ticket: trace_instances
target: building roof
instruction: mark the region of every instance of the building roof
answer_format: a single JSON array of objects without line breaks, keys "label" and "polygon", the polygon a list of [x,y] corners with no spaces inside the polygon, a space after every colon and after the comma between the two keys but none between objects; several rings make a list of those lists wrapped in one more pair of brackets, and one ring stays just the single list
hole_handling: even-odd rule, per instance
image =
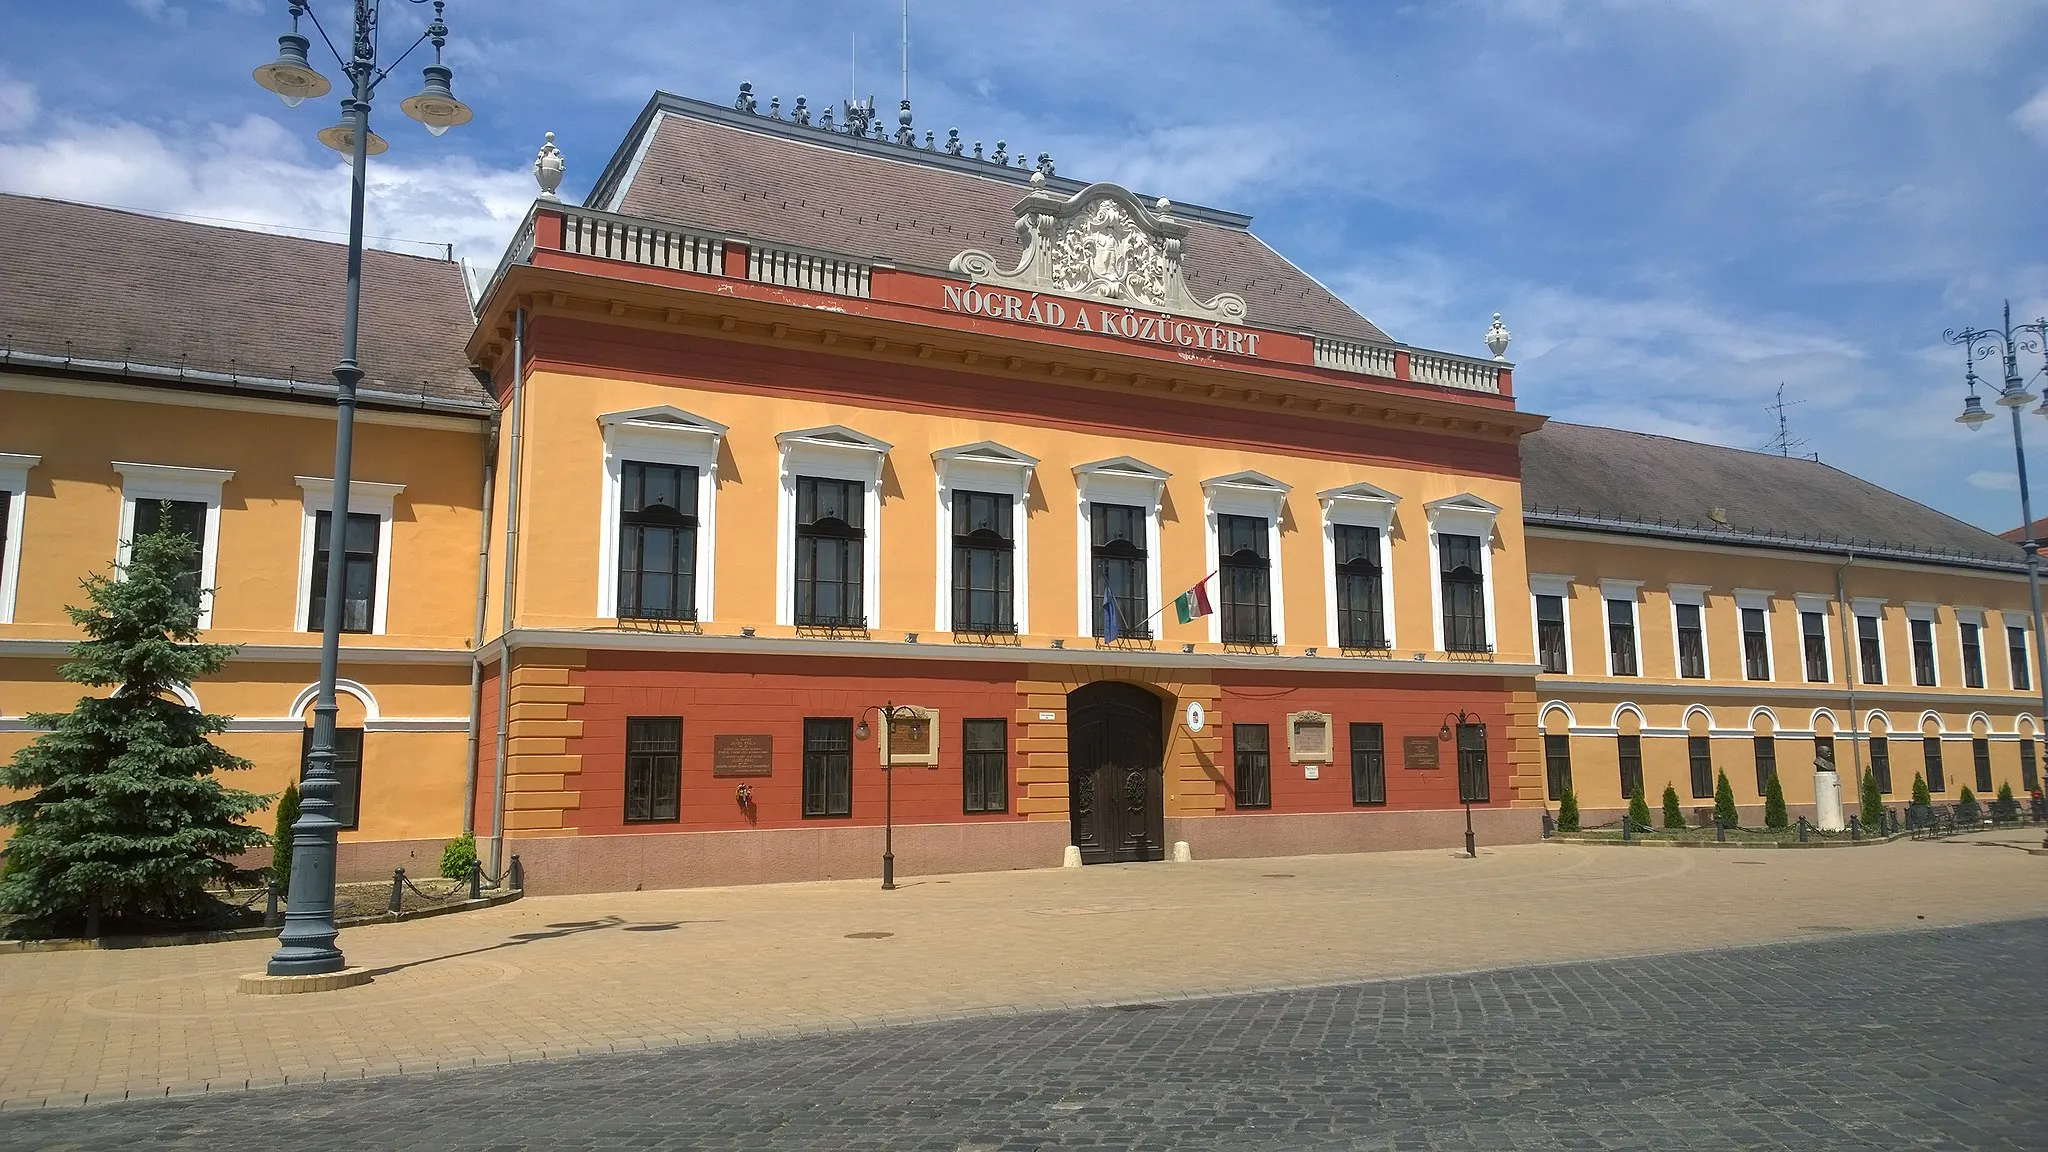
[{"label": "building roof", "polygon": [[1892,556],[1980,567],[2019,568],[2021,551],[1997,536],[1817,461],[1715,446],[1661,436],[1552,421],[1521,440],[1525,518],[1528,522],[1734,543]]},{"label": "building roof", "polygon": [[[1028,191],[1031,169],[809,126],[658,92],[585,201],[588,207],[906,267],[943,271],[963,249],[977,248],[1013,262],[1021,253],[1014,208]],[[1228,291],[1244,296],[1251,325],[1286,331],[1308,330],[1345,339],[1391,343],[1380,329],[1248,231],[1249,216],[1175,203],[1172,215],[1190,228],[1184,251],[1188,286],[1202,299]],[[1055,175],[1048,188],[1071,194],[1087,184]]]},{"label": "building roof", "polygon": [[[8,237],[0,246],[0,365],[53,368],[155,383],[248,388],[313,395],[332,394],[331,370],[339,354],[346,266],[345,245],[42,198],[0,194]],[[474,322],[460,267],[456,263],[372,249],[365,252],[359,360],[366,374],[361,386],[365,403],[488,412],[494,401],[464,357],[463,348]]]},{"label": "building roof", "polygon": [[2039,541],[2044,539],[2043,533],[2048,533],[2048,517],[2035,519],[2029,527],[2025,525],[2008,530],[1999,534],[2000,538],[2016,544],[2020,543],[2029,538]]}]

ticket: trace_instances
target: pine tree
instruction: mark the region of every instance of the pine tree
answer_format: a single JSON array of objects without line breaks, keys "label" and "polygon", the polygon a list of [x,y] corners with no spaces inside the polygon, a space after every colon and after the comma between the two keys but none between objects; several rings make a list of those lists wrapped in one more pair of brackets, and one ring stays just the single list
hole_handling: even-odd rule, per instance
[{"label": "pine tree", "polygon": [[1790,822],[1779,777],[1774,771],[1769,779],[1766,791],[1764,821],[1766,828],[1776,830],[1786,828]]},{"label": "pine tree", "polygon": [[1731,829],[1740,828],[1739,816],[1730,783],[1725,772],[1718,772],[1715,793],[1715,816],[1725,828]]},{"label": "pine tree", "polygon": [[1974,791],[1966,785],[1961,787],[1957,807],[1956,818],[1959,823],[1972,824],[1979,822],[1981,818],[1978,801]]},{"label": "pine tree", "polygon": [[1861,784],[1859,802],[1859,818],[1866,832],[1883,833],[1885,826],[1885,811],[1882,793],[1873,769],[1866,769]]},{"label": "pine tree", "polygon": [[1579,832],[1581,820],[1578,801],[1574,790],[1567,788],[1559,800],[1559,809],[1557,819],[1557,827],[1559,831],[1570,832]]},{"label": "pine tree", "polygon": [[1636,831],[1648,831],[1652,828],[1650,812],[1642,783],[1638,781],[1633,794],[1630,799],[1627,818],[1630,825]]},{"label": "pine tree", "polygon": [[0,769],[0,784],[28,794],[0,807],[0,822],[14,826],[8,874],[0,884],[0,910],[23,918],[16,930],[45,933],[74,930],[95,911],[111,920],[186,921],[208,909],[207,884],[249,881],[255,875],[232,862],[269,838],[240,820],[269,798],[225,787],[214,774],[250,766],[209,741],[228,721],[183,705],[171,689],[221,669],[233,649],[197,643],[197,607],[190,581],[194,544],[175,530],[135,538],[123,579],[94,573],[82,582],[91,606],[66,610],[84,636],[59,674],[75,683],[109,691],[80,699],[71,713],[30,715],[31,725],[47,730]]},{"label": "pine tree", "polygon": [[1687,825],[1681,810],[1678,794],[1673,786],[1668,784],[1662,796],[1662,824],[1666,830],[1685,830]]},{"label": "pine tree", "polygon": [[274,811],[274,830],[271,840],[273,854],[269,872],[271,882],[281,896],[289,891],[292,867],[293,827],[301,813],[301,798],[296,783],[289,783],[277,801]]},{"label": "pine tree", "polygon": [[1911,802],[1913,806],[1926,807],[1931,806],[1931,794],[1923,775],[1916,772],[1913,782],[1911,793]]}]

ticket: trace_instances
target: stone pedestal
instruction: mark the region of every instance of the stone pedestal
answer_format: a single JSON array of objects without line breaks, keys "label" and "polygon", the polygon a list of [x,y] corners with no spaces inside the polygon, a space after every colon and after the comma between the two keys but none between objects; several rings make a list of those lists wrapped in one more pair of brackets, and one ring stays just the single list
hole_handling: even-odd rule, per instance
[{"label": "stone pedestal", "polygon": [[338,972],[310,975],[271,976],[266,973],[245,974],[238,977],[237,990],[243,994],[266,995],[294,994],[337,990],[367,984],[373,979],[370,969],[351,967]]},{"label": "stone pedestal", "polygon": [[1846,828],[1844,817],[1839,773],[1832,771],[1817,771],[1815,775],[1816,827],[1824,832],[1839,832]]}]

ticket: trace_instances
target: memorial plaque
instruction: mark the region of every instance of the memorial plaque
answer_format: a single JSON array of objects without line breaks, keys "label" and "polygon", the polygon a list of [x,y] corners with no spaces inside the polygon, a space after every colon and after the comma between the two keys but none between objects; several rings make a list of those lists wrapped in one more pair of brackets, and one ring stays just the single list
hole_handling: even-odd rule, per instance
[{"label": "memorial plaque", "polygon": [[1290,713],[1287,717],[1290,760],[1297,763],[1316,762],[1329,762],[1331,758],[1330,734],[1331,718],[1327,713],[1307,711]]},{"label": "memorial plaque", "polygon": [[928,718],[921,716],[900,716],[890,725],[889,746],[893,754],[902,761],[915,762],[932,756],[931,740],[932,724]]},{"label": "memorial plaque", "polygon": [[768,734],[714,734],[713,757],[713,777],[751,777],[772,775],[772,736]]},{"label": "memorial plaque", "polygon": [[1409,736],[1402,739],[1403,755],[1403,768],[1413,770],[1430,770],[1438,768],[1438,740],[1432,736]]}]

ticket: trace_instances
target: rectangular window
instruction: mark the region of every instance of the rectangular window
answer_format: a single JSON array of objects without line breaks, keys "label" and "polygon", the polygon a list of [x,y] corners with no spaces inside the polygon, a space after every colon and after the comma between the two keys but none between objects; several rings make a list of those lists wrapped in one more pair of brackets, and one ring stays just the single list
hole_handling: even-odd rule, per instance
[{"label": "rectangular window", "polygon": [[1715,782],[1710,753],[1710,738],[1703,736],[1689,736],[1688,741],[1689,762],[1692,794],[1695,799],[1713,798],[1715,790]]},{"label": "rectangular window", "polygon": [[1617,739],[1621,794],[1625,799],[1634,797],[1643,787],[1643,774],[1641,744],[1641,736],[1619,735]]},{"label": "rectangular window", "polygon": [[619,523],[617,615],[622,619],[696,620],[697,515],[699,473],[695,467],[626,461],[622,462]]},{"label": "rectangular window", "polygon": [[1994,788],[1989,740],[1985,738],[1973,738],[1972,743],[1972,752],[1976,791],[1982,796],[1989,796]]},{"label": "rectangular window", "polygon": [[1880,622],[1878,616],[1864,616],[1858,615],[1857,625],[1861,678],[1865,685],[1880,685],[1884,683],[1884,674],[1880,633]]},{"label": "rectangular window", "polygon": [[1777,774],[1777,768],[1775,752],[1775,737],[1766,735],[1758,735],[1753,738],[1757,787],[1759,796],[1767,794],[1769,783]]},{"label": "rectangular window", "polygon": [[1376,723],[1352,723],[1349,728],[1352,771],[1352,796],[1354,805],[1382,805],[1386,803],[1383,725]]},{"label": "rectangular window", "polygon": [[1931,620],[1921,619],[1911,619],[1910,624],[1912,655],[1915,683],[1920,686],[1933,686],[1937,684],[1935,648]]},{"label": "rectangular window", "polygon": [[1148,582],[1148,553],[1146,513],[1141,507],[1090,502],[1093,635],[1104,636],[1106,623],[1105,598],[1112,602],[1117,616],[1118,636],[1145,639],[1151,636]]},{"label": "rectangular window", "polygon": [[1490,801],[1490,785],[1486,728],[1480,724],[1459,724],[1456,729],[1460,798],[1460,803],[1485,803]]},{"label": "rectangular window", "polygon": [[1801,612],[1800,616],[1803,652],[1806,680],[1813,683],[1825,683],[1831,680],[1825,630],[1827,617],[1821,612]]},{"label": "rectangular window", "polygon": [[1682,678],[1706,678],[1705,640],[1701,606],[1693,604],[1676,604],[1677,650],[1679,673]]},{"label": "rectangular window", "polygon": [[1263,724],[1233,724],[1235,775],[1235,807],[1239,809],[1264,809],[1271,808],[1269,735],[1268,726]]},{"label": "rectangular window", "polygon": [[1272,627],[1268,520],[1256,517],[1222,514],[1217,515],[1217,536],[1220,596],[1220,631],[1223,642],[1262,645],[1275,643]]},{"label": "rectangular window", "polygon": [[1335,562],[1335,583],[1340,648],[1349,649],[1385,649],[1387,644],[1384,616],[1384,582],[1380,566],[1381,554],[1380,532],[1377,528],[1337,524],[1334,528]]},{"label": "rectangular window", "polygon": [[795,620],[798,625],[859,628],[867,625],[864,601],[865,487],[861,482],[800,476],[796,478],[796,583]]},{"label": "rectangular window", "polygon": [[963,730],[963,771],[964,813],[1003,812],[1007,810],[1007,725],[1003,718],[965,720]]},{"label": "rectangular window", "polygon": [[188,567],[178,578],[179,587],[196,610],[200,601],[207,504],[197,501],[144,499],[135,501],[133,521],[133,538],[140,538],[164,530],[176,532],[192,542],[193,550],[188,560]]},{"label": "rectangular window", "polygon": [[1484,590],[1482,540],[1475,536],[1444,534],[1438,537],[1444,640],[1444,651],[1481,653],[1488,651]]},{"label": "rectangular window", "polygon": [[1946,791],[1943,761],[1942,740],[1937,736],[1924,736],[1922,741],[1925,779],[1930,792],[1938,794]]},{"label": "rectangular window", "polygon": [[1880,793],[1890,795],[1893,790],[1889,752],[1889,737],[1873,736],[1870,740],[1871,769],[1875,777]]},{"label": "rectangular window", "polygon": [[802,815],[806,818],[849,817],[851,808],[852,758],[852,720],[844,718],[804,718],[803,791]]},{"label": "rectangular window", "polygon": [[1544,736],[1547,794],[1550,800],[1560,800],[1572,786],[1570,740],[1569,735],[1548,735]]},{"label": "rectangular window", "polygon": [[679,821],[681,719],[677,718],[629,718],[626,725],[626,770],[624,820],[628,823]]},{"label": "rectangular window", "polygon": [[1968,688],[1982,688],[1985,684],[1981,642],[1981,626],[1973,622],[1963,622],[1959,625],[1960,637],[1960,652],[1964,686]]},{"label": "rectangular window", "polygon": [[[342,632],[368,633],[373,629],[381,524],[378,515],[351,513],[348,517],[344,543]],[[332,522],[332,511],[319,511],[315,517],[314,555],[311,569],[306,630],[320,632],[324,626],[330,563],[329,534]]]},{"label": "rectangular window", "polygon": [[[334,755],[332,767],[338,785],[333,795],[333,817],[344,830],[355,830],[359,824],[359,803],[364,729],[359,728],[336,728],[334,734]],[[301,781],[313,749],[313,727],[303,729]]]},{"label": "rectangular window", "polygon": [[1014,543],[1013,495],[956,490],[952,495],[953,517],[953,601],[952,624],[954,631],[1010,635],[1016,631],[1013,587]]},{"label": "rectangular window", "polygon": [[1638,675],[1635,620],[1635,604],[1631,601],[1612,599],[1606,601],[1611,675],[1633,676]]},{"label": "rectangular window", "polygon": [[1757,608],[1740,609],[1746,678],[1755,681],[1769,681],[1771,677],[1767,624],[1764,610]]},{"label": "rectangular window", "polygon": [[2019,742],[2019,750],[2023,791],[2031,793],[2039,787],[2039,773],[2035,753],[2035,742],[2030,738],[2022,738]]},{"label": "rectangular window", "polygon": [[[2031,681],[2026,628],[2009,626],[2007,630],[2009,661],[2012,689],[2020,691],[2031,691]],[[4,529],[4,503],[0,503],[0,529]],[[0,547],[4,547],[4,540],[0,540]]]},{"label": "rectangular window", "polygon": [[1547,673],[1564,674],[1568,672],[1567,637],[1563,597],[1555,595],[1538,595],[1535,599],[1538,644],[1542,670]]}]

